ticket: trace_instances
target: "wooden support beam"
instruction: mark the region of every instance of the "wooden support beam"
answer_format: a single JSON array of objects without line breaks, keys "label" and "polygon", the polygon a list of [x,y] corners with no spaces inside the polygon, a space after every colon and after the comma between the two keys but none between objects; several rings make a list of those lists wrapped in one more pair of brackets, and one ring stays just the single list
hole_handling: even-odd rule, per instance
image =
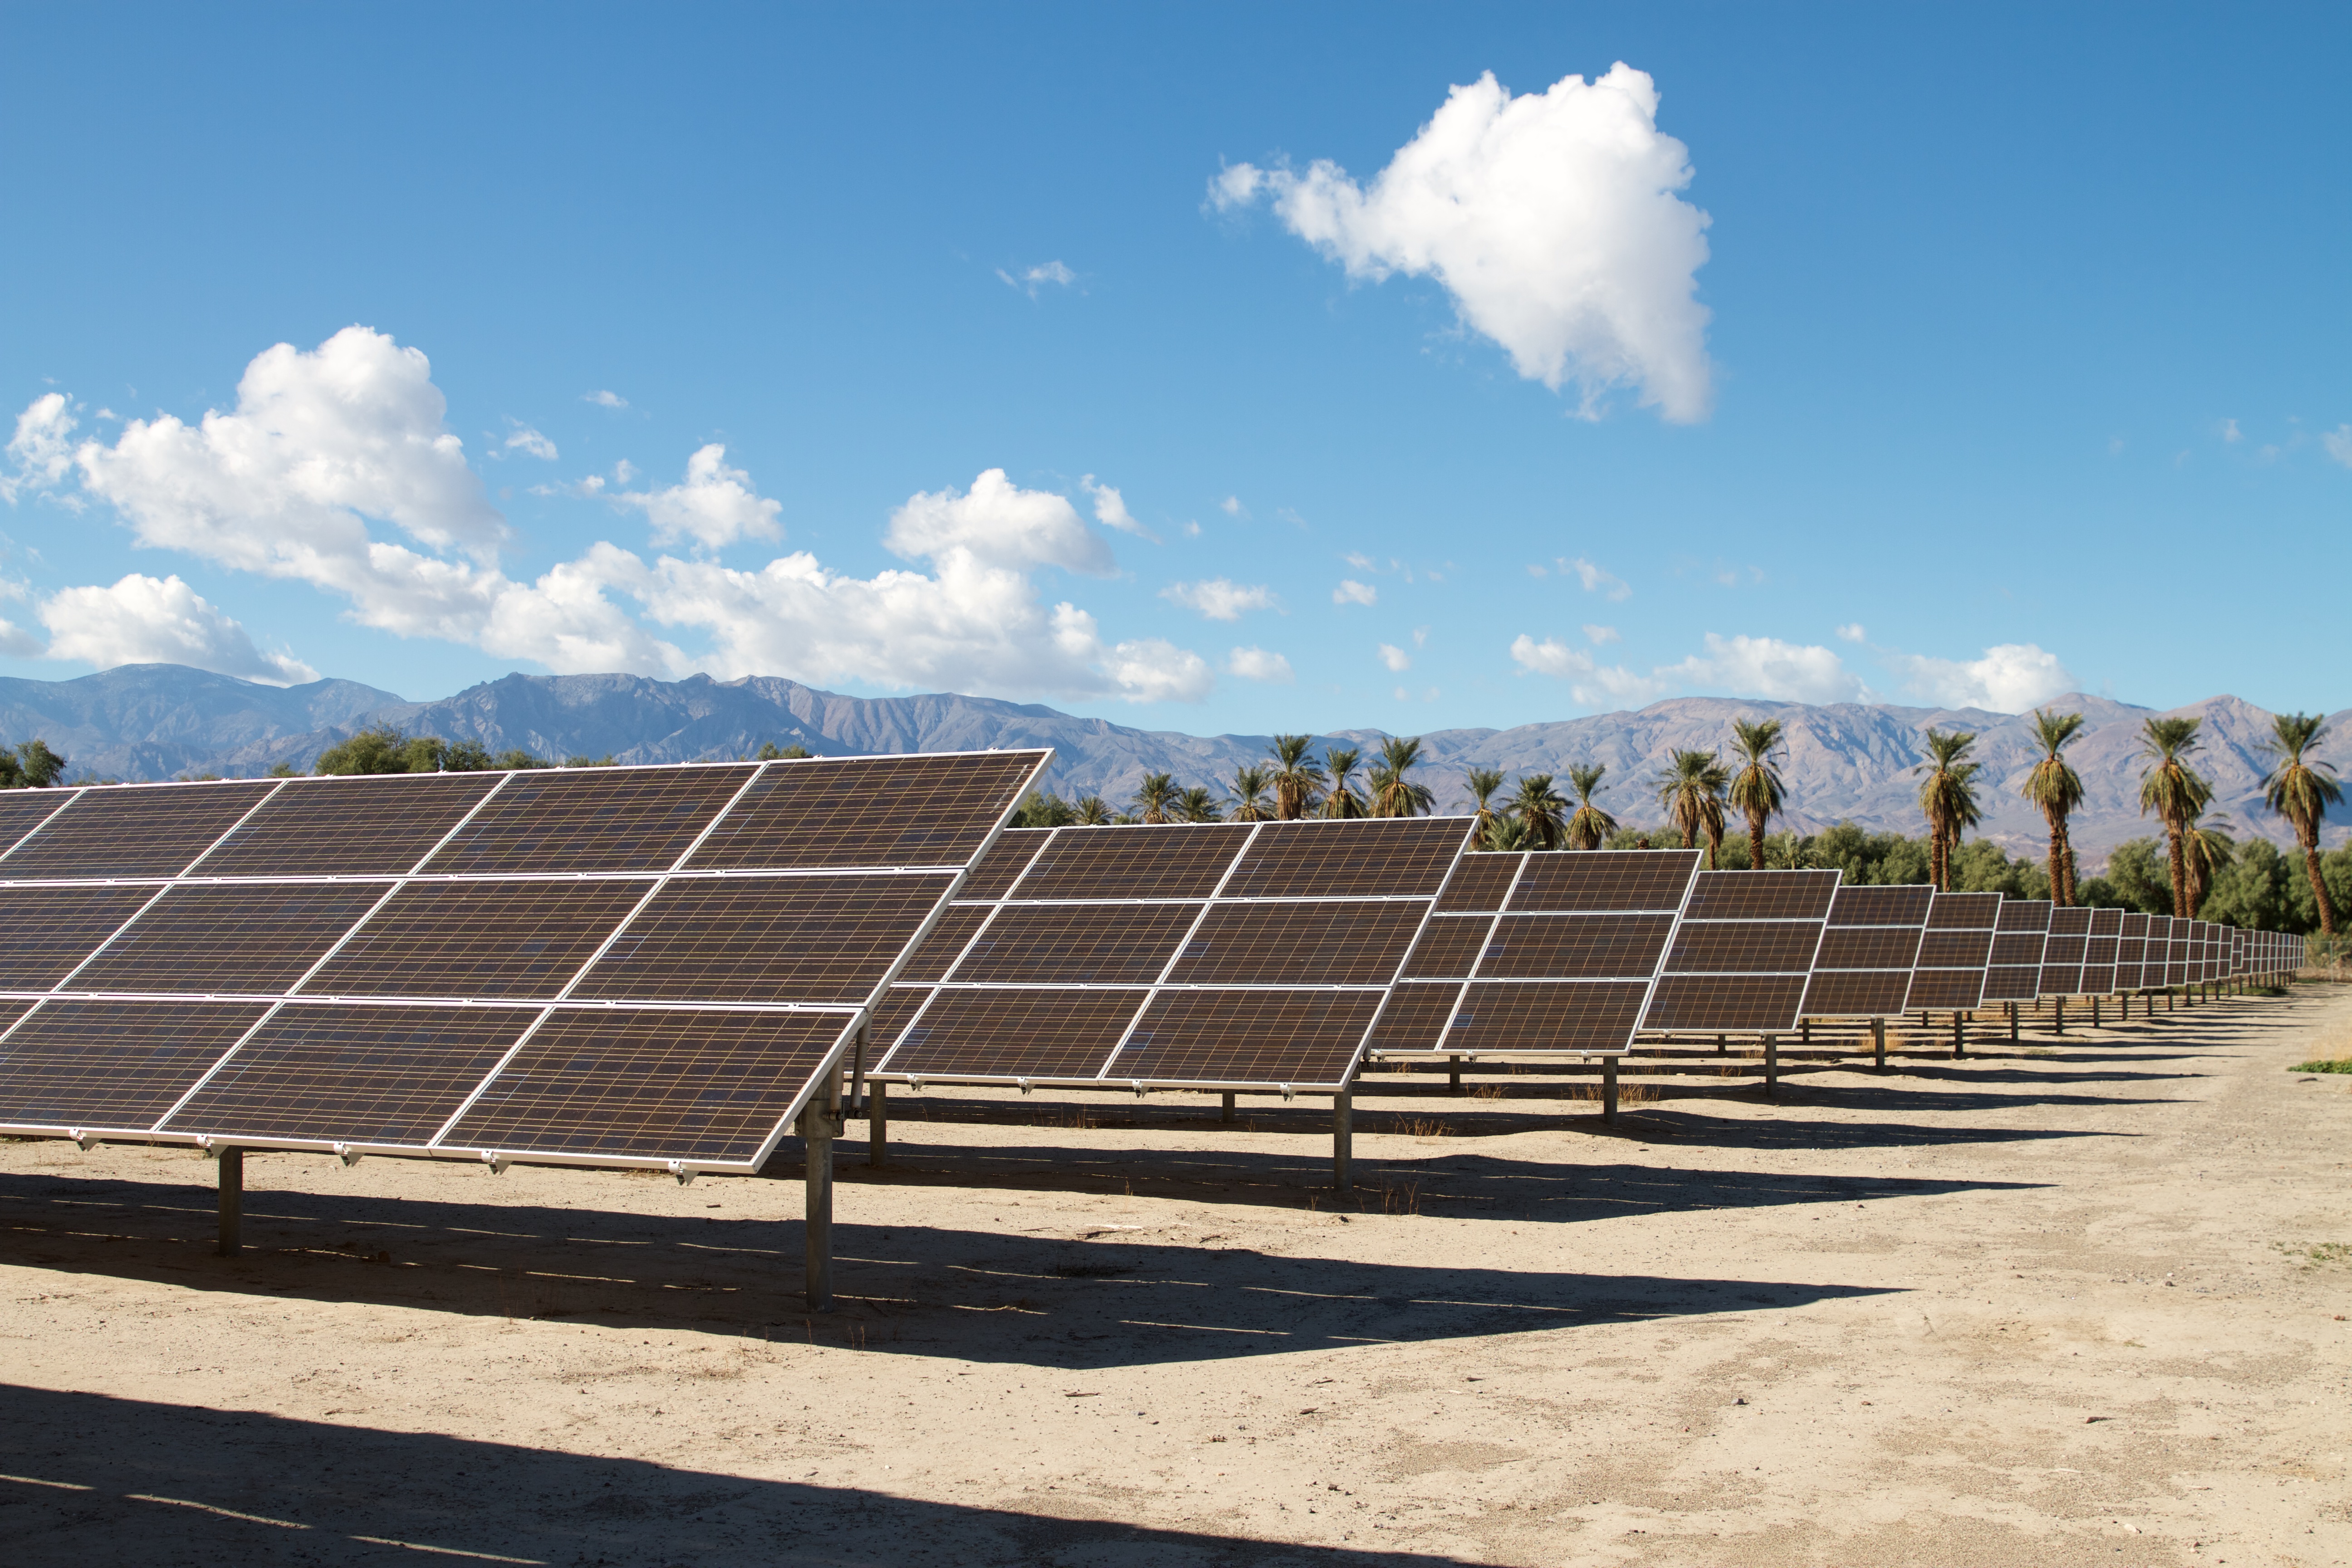
[{"label": "wooden support beam", "polygon": [[218,1201],[217,1251],[223,1258],[237,1257],[241,1250],[241,1219],[245,1151],[240,1148],[223,1148],[214,1151],[217,1173]]}]

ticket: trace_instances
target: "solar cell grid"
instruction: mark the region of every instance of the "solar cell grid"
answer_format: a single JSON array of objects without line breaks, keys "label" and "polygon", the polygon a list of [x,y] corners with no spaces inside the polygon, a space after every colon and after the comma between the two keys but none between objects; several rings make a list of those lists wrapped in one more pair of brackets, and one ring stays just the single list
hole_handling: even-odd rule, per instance
[{"label": "solar cell grid", "polygon": [[1624,1049],[1642,1017],[1647,983],[1627,981],[1580,982],[1473,982],[1467,986],[1454,1024],[1444,1040],[1444,1048],[1479,1053],[1562,1052]]},{"label": "solar cell grid", "polygon": [[1270,903],[1240,907],[1213,905],[1169,977],[1171,984],[1386,985],[1413,942],[1427,906],[1418,902]]},{"label": "solar cell grid", "polygon": [[1906,1004],[1906,1010],[1969,1011],[1981,1005],[1984,977],[1982,969],[1915,970]]},{"label": "solar cell grid", "polygon": [[1024,984],[1149,984],[1159,978],[1200,913],[1198,906],[1190,904],[1011,907],[1002,910],[951,975],[956,982]]},{"label": "solar cell grid", "polygon": [[1167,991],[1157,994],[1104,1076],[1121,1080],[1258,1083],[1275,1081],[1335,1089],[1346,1082],[1382,997],[1367,992]]},{"label": "solar cell grid", "polygon": [[1460,858],[1435,907],[1441,912],[1497,911],[1527,857],[1522,853],[1466,853]]},{"label": "solar cell grid", "polygon": [[289,988],[385,894],[386,886],[367,884],[180,885],[170,889],[116,935],[70,982],[76,992],[137,991],[211,994],[279,994]]},{"label": "solar cell grid", "polygon": [[1701,871],[1685,911],[1685,921],[1810,919],[1817,923],[1826,918],[1842,878],[1835,870],[1793,870],[1790,871]]},{"label": "solar cell grid", "polygon": [[20,886],[0,889],[0,991],[46,991],[73,972],[110,936],[156,895],[155,888],[131,886],[100,887]]},{"label": "solar cell grid", "polygon": [[1664,971],[1669,974],[1706,973],[1810,972],[1824,928],[1813,921],[1744,921],[1713,923],[1685,921],[1676,931]]},{"label": "solar cell grid", "polygon": [[1830,927],[1825,930],[1812,966],[1815,972],[1835,970],[1898,970],[1907,974],[1916,959],[1922,934],[1920,927]]},{"label": "solar cell grid", "polygon": [[958,894],[958,901],[986,901],[1003,898],[1053,836],[1053,830],[1042,828],[1013,828],[1005,830],[974,867]]},{"label": "solar cell grid", "polygon": [[54,1000],[43,1004],[0,1042],[0,1126],[21,1129],[79,1129],[128,1132],[145,1131],[266,1012],[265,1004]]},{"label": "solar cell grid", "polygon": [[2046,932],[2054,909],[2049,900],[2004,899],[2000,907],[1996,930],[2004,933]]},{"label": "solar cell grid", "polygon": [[939,866],[964,863],[982,848],[998,822],[1014,805],[1050,753],[1035,750],[1001,752],[788,761],[771,763],[691,858],[691,868],[880,866]]},{"label": "solar cell grid", "polygon": [[1433,914],[1400,973],[1420,978],[1466,979],[1487,942],[1495,922],[1490,915],[1454,916]]},{"label": "solar cell grid", "polygon": [[423,1148],[538,1015],[531,1009],[373,1005],[282,1006],[159,1127],[161,1131],[191,1135],[321,1143],[349,1142]]},{"label": "solar cell grid", "polygon": [[1057,831],[1016,889],[1020,900],[1161,900],[1206,898],[1216,890],[1251,832],[1245,825],[1154,826],[1141,826],[1066,828]]},{"label": "solar cell grid", "polygon": [[[949,872],[806,878],[682,879],[667,882],[583,978],[573,994],[581,999],[754,1003],[862,1004],[871,995],[945,894],[953,879]],[[601,928],[583,921],[581,939],[590,952],[643,892],[635,883],[620,885],[629,895]],[[571,959],[556,981],[567,980],[588,953],[559,940],[550,949]]]},{"label": "solar cell grid", "polygon": [[411,869],[471,810],[507,777],[500,773],[473,773],[290,780],[194,864],[192,874],[211,877],[393,875]]},{"label": "solar cell grid", "polygon": [[899,984],[934,983],[941,979],[991,913],[985,908],[951,906],[913,951],[898,975]]},{"label": "solar cell grid", "polygon": [[64,811],[56,814],[0,858],[0,879],[89,878],[165,878],[179,874],[277,787],[276,781],[262,783],[99,786],[83,790]]},{"label": "solar cell grid", "polygon": [[938,993],[928,1008],[898,1038],[881,1067],[891,1076],[1010,1079],[1023,1078],[1095,1079],[1150,994],[1139,988],[1129,990],[948,989]]},{"label": "solar cell grid", "polygon": [[549,999],[561,991],[645,895],[649,884],[635,880],[600,880],[576,883],[494,882],[409,883],[304,985],[305,994],[326,995],[383,995],[446,998]]},{"label": "solar cell grid", "polygon": [[1441,1048],[1448,1019],[1464,988],[1458,983],[1433,984],[1401,983],[1393,986],[1367,1047],[1370,1050],[1383,1052],[1431,1052]]},{"label": "solar cell grid", "polygon": [[1971,930],[1995,930],[2002,895],[1996,893],[1937,893],[1931,902],[1927,924],[1930,931]]},{"label": "solar cell grid", "polygon": [[1480,978],[1569,979],[1650,979],[1675,926],[1672,915],[1509,915],[1502,917],[1476,970]]},{"label": "solar cell grid", "polygon": [[1513,911],[1548,910],[1593,912],[1669,911],[1681,908],[1700,858],[1696,851],[1571,851],[1531,855],[1508,904]]},{"label": "solar cell grid", "polygon": [[543,770],[516,774],[426,865],[429,872],[475,875],[651,871],[671,867],[755,772],[751,763],[676,768]]},{"label": "solar cell grid", "polygon": [[2091,919],[2090,934],[2095,937],[2106,938],[2120,937],[2123,930],[2124,910],[2109,908],[2101,908],[2086,911]]},{"label": "solar cell grid", "polygon": [[1810,974],[1742,974],[1708,973],[1662,976],[1643,1020],[1643,1028],[1653,1031],[1699,1030],[1782,1032],[1795,1028]]},{"label": "solar cell grid", "polygon": [[1223,895],[1237,899],[1258,898],[1433,895],[1439,891],[1473,825],[1468,818],[1418,817],[1332,821],[1301,821],[1264,823],[1244,855]]},{"label": "solar cell grid", "polygon": [[1989,963],[1995,965],[2035,964],[2041,962],[2047,941],[2044,933],[2031,931],[2003,931],[1995,933]]},{"label": "solar cell grid", "polygon": [[496,1075],[440,1142],[443,1147],[601,1158],[658,1158],[754,1166],[843,1034],[847,1020],[836,1014],[607,1008],[560,1008]]},{"label": "solar cell grid", "polygon": [[[65,806],[78,792],[70,789],[12,789],[0,792],[0,858],[51,816]],[[0,858],[0,876],[6,876],[5,858]]]},{"label": "solar cell grid", "polygon": [[1922,969],[1969,968],[1981,969],[1990,960],[1993,932],[1984,931],[1959,931],[1929,929],[1923,937],[1915,967]]},{"label": "solar cell grid", "polygon": [[1907,967],[1898,970],[1816,971],[1810,978],[1802,1009],[1805,1016],[1823,1017],[1887,1017],[1904,1011],[1909,992],[1912,973]]},{"label": "solar cell grid", "polygon": [[1874,926],[1924,926],[1934,892],[1927,886],[1841,886],[1832,904],[1829,921],[1831,927]]}]

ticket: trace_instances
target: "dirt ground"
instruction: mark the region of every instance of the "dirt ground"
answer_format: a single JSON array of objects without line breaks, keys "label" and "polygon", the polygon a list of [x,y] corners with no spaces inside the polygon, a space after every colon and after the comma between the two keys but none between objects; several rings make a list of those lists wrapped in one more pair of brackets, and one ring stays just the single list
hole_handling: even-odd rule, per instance
[{"label": "dirt ground", "polygon": [[186,1151],[0,1144],[0,1561],[9,1564],[387,1563],[952,1564],[2336,1564],[2352,1561],[2351,1079],[2283,1070],[2352,1033],[2352,994],[2232,1002],[1978,1058],[1793,1078],[1773,1103],[1751,1085],[1687,1080],[1604,1130],[1591,1107],[1532,1080],[1492,1102],[1367,1092],[1358,1104],[1358,1189],[1334,1205],[1323,1106],[1254,1106],[1229,1130],[1206,1099],[1091,1103],[900,1094],[890,1168],[867,1171],[862,1137],[839,1144],[838,1313],[802,1311],[798,1181],[652,1176],[250,1155],[244,1257],[214,1256],[209,1164]]}]

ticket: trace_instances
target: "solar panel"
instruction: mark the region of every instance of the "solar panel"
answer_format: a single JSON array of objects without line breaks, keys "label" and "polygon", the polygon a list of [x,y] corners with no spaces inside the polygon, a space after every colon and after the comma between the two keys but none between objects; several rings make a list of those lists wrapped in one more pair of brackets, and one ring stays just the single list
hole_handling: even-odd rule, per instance
[{"label": "solar panel", "polygon": [[[2089,946],[2094,910],[2079,908],[2053,909],[2050,918],[2051,923],[2037,989],[2041,995],[2062,996],[2086,994],[2106,986],[2091,987],[2086,982],[2084,960]],[[2112,970],[2112,957],[2106,967]]]},{"label": "solar panel", "polygon": [[1755,870],[1699,872],[1640,1027],[1648,1032],[1700,1031],[1776,1033],[1794,1029],[1843,873],[1835,870]]},{"label": "solar panel", "polygon": [[0,858],[0,880],[172,877],[191,865],[278,786],[272,783],[124,785],[87,788]]},{"label": "solar panel", "polygon": [[[1626,1049],[1656,981],[1676,919],[1692,892],[1697,851],[1637,851],[1477,853],[1460,862],[1478,879],[1475,890],[1457,897],[1450,884],[1400,974],[1409,982],[1459,981],[1452,985],[1399,984],[1371,1047],[1375,1054],[1537,1055]],[[1496,906],[1492,914],[1448,912],[1476,903]]]},{"label": "solar panel", "polygon": [[1015,846],[977,877],[908,963],[877,1043],[874,1075],[884,1081],[1047,1081],[1335,1089],[1343,1088],[1402,960],[1413,950],[1472,826],[1466,819],[1407,819],[1060,828]]},{"label": "solar panel", "polygon": [[1990,958],[2002,898],[1997,893],[1937,893],[1934,895],[1906,1001],[1907,1010],[1970,1011],[1981,1005],[1985,967]]},{"label": "solar panel", "polygon": [[2119,990],[2117,976],[2124,911],[2114,909],[2088,910],[2089,922],[2084,947],[2084,966],[2080,987],[2083,994],[2098,994]]},{"label": "solar panel", "polygon": [[2150,917],[2137,911],[2120,912],[2114,984],[2118,992],[2129,993],[2143,989],[2143,970]]},{"label": "solar panel", "polygon": [[1982,998],[1983,1002],[2031,1002],[2037,997],[2053,908],[2050,900],[2004,900],[1999,909],[1996,931],[1990,953]]},{"label": "solar panel", "polygon": [[1805,1016],[1830,1017],[1881,1017],[1903,1012],[1934,889],[1925,886],[1841,886],[1833,900],[1802,1004]]},{"label": "solar panel", "polygon": [[756,1167],[889,981],[1051,753],[1032,751],[971,755],[94,788],[44,795],[38,814],[0,800],[0,829],[25,824],[0,872],[0,1131],[97,1129],[107,1136],[593,1163]]},{"label": "solar panel", "polygon": [[1499,912],[1527,858],[1525,853],[1465,853],[1435,906],[1437,913]]},{"label": "solar panel", "polygon": [[[0,791],[0,858],[8,852],[48,818],[71,802],[81,791],[68,789],[12,789]],[[0,866],[5,866],[5,858],[0,859]]]}]

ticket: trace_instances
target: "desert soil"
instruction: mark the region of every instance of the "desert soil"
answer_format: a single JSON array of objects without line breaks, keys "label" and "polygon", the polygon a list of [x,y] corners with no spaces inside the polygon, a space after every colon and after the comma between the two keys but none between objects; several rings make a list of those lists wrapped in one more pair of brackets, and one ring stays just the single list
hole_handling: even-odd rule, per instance
[{"label": "desert soil", "polygon": [[1244,1103],[1243,1125],[1220,1128],[1213,1100],[1076,1103],[938,1093],[896,1099],[891,1166],[869,1172],[861,1137],[839,1144],[837,1313],[802,1310],[797,1180],[703,1179],[249,1155],[244,1256],[214,1256],[209,1165],[184,1150],[0,1143],[0,1563],[59,1563],[1057,1564],[2336,1564],[2352,1561],[2351,1079],[2284,1070],[2352,1034],[2352,995],[2309,989],[2292,1000],[2244,999],[1973,1058],[1795,1077],[1771,1103],[1751,1084],[1686,1079],[1604,1129],[1591,1105],[1529,1079],[1498,1099],[1401,1098],[1393,1079],[1359,1100],[1355,1192],[1334,1202],[1324,1106]]}]

